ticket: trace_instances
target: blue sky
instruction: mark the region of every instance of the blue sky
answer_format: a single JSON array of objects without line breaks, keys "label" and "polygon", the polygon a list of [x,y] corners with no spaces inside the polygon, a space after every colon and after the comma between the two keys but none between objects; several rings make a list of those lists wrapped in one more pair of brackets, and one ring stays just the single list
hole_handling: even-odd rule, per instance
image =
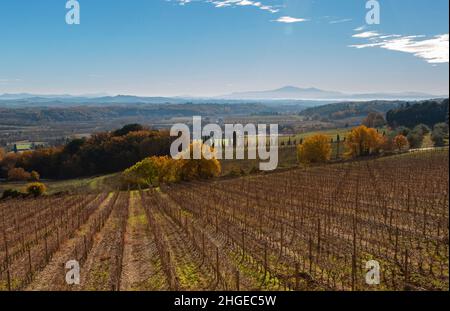
[{"label": "blue sky", "polygon": [[65,24],[65,0],[30,1],[26,0],[0,0],[0,93],[31,92],[35,93],[74,94],[96,93],[174,96],[178,95],[211,96],[240,91],[271,89],[291,85],[357,93],[370,92],[420,91],[438,94],[448,94],[449,73],[448,52],[449,0],[379,0],[381,7],[381,24],[369,26],[365,22],[365,0],[109,0],[79,0],[81,8],[81,25],[69,25]]}]

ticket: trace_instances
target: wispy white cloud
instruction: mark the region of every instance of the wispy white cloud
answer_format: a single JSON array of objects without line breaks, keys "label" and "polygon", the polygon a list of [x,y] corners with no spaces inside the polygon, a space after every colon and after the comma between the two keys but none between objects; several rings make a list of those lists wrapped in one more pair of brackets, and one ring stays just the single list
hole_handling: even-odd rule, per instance
[{"label": "wispy white cloud", "polygon": [[[212,4],[215,8],[234,7],[254,7],[264,11],[267,11],[271,13],[275,13],[279,12],[278,6],[270,5],[265,4],[259,1],[249,0],[196,0],[199,2],[203,2]],[[195,1],[193,0],[173,0],[181,5],[185,5]]]},{"label": "wispy white cloud", "polygon": [[341,19],[337,20],[333,20],[328,23],[330,24],[335,24],[344,23],[352,21],[352,19]]},{"label": "wispy white cloud", "polygon": [[[394,38],[399,37],[403,37],[400,35],[393,34],[391,35],[382,35],[377,38],[381,39]],[[420,37],[418,36],[417,36],[415,37]]]},{"label": "wispy white cloud", "polygon": [[302,18],[296,18],[288,16],[283,16],[275,20],[273,20],[274,22],[285,23],[294,23],[305,22],[309,20]]},{"label": "wispy white cloud", "polygon": [[367,32],[358,33],[353,35],[352,37],[357,38],[370,38],[379,36],[380,34],[374,31],[365,31]]},{"label": "wispy white cloud", "polygon": [[[261,1],[249,0],[165,0],[171,2],[176,2],[180,5],[184,5],[195,2],[199,2],[212,4],[215,8],[238,7],[252,7],[275,14],[280,12],[280,8],[284,6],[280,5],[271,5],[265,4]],[[270,20],[273,22],[286,23],[298,23],[308,21],[307,19],[288,16],[282,16],[274,20]],[[344,22],[348,20],[340,20],[335,23]]]},{"label": "wispy white cloud", "polygon": [[449,34],[443,34],[428,38],[422,35],[408,36],[396,35],[398,34],[390,35],[382,35],[375,32],[366,32],[353,35],[354,38],[363,38],[371,40],[367,43],[350,45],[350,47],[361,49],[366,48],[379,48],[412,54],[417,57],[421,58],[432,64],[445,63],[449,63]]},{"label": "wispy white cloud", "polygon": [[189,3],[192,1],[190,0],[178,0],[177,3],[178,1],[180,5],[184,5]]},{"label": "wispy white cloud", "polygon": [[356,31],[354,32],[359,32],[365,30],[366,28],[366,26],[364,25],[359,27],[358,27],[352,30]]}]

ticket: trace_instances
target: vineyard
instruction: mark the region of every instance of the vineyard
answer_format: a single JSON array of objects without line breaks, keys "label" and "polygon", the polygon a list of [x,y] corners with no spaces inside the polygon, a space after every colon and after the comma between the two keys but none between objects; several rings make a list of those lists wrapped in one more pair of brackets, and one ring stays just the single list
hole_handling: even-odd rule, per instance
[{"label": "vineyard", "polygon": [[[344,163],[208,182],[181,183],[150,190],[107,193],[52,196],[35,199],[9,200],[0,203],[0,290],[107,290],[117,291],[138,290],[273,290],[277,291],[330,290],[449,290],[449,183],[448,150],[403,155],[367,161]],[[80,285],[66,284],[66,261],[77,260],[80,265]],[[380,285],[366,284],[366,262],[376,260],[380,266]]]}]

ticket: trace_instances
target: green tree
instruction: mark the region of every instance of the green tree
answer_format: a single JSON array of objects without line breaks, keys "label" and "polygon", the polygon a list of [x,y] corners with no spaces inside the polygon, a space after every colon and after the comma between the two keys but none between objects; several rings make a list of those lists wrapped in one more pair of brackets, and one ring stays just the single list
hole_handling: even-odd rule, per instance
[{"label": "green tree", "polygon": [[113,136],[124,136],[132,132],[136,132],[141,131],[145,129],[142,125],[138,124],[128,124],[117,130],[113,132]]},{"label": "green tree", "polygon": [[410,132],[411,130],[408,128],[404,126],[400,126],[396,128],[393,134],[394,134],[394,137],[398,135],[402,135],[406,137]]},{"label": "green tree", "polygon": [[447,124],[445,123],[439,123],[434,126],[432,134],[432,139],[436,147],[440,147],[445,145],[445,140],[448,139],[449,128]]},{"label": "green tree", "polygon": [[431,133],[431,129],[426,125],[424,124],[420,124],[415,127],[414,127],[413,131],[421,133],[422,135],[426,135],[430,133]]},{"label": "green tree", "polygon": [[72,140],[64,147],[63,152],[70,155],[73,155],[79,152],[82,147],[86,142],[86,140],[84,139],[75,139],[73,140]]},{"label": "green tree", "polygon": [[419,124],[412,130],[407,134],[407,138],[410,146],[412,148],[418,148],[422,147],[423,142],[425,135],[429,133],[431,131],[430,130],[427,126],[423,124]]},{"label": "green tree", "polygon": [[25,194],[15,189],[7,189],[3,192],[2,197],[2,199],[15,198],[21,197]]}]

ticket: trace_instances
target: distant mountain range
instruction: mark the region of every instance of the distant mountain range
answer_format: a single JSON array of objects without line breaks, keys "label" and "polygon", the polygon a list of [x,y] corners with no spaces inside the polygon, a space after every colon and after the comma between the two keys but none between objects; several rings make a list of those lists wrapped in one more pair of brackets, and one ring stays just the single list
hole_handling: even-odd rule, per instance
[{"label": "distant mountain range", "polygon": [[95,97],[60,95],[46,95],[24,94],[4,94],[0,96],[0,107],[18,108],[27,107],[63,107],[86,106],[109,106],[132,105],[148,105],[171,104],[186,104],[190,103],[199,104],[248,104],[263,103],[271,106],[298,105],[309,107],[326,104],[332,102],[325,100],[300,100],[264,99],[260,100],[248,99],[203,98],[187,97],[144,97],[128,95],[107,96]]},{"label": "distant mountain range", "polygon": [[121,105],[132,104],[136,105],[143,104],[163,104],[168,103],[175,104],[188,102],[190,100],[186,99],[165,97],[141,97],[128,95],[106,96],[82,95],[75,96],[67,95],[47,95],[25,94],[4,94],[0,96],[0,106],[9,107],[31,107],[44,106],[48,107],[69,106],[78,106],[82,105],[93,106]]},{"label": "distant mountain range", "polygon": [[386,93],[348,94],[340,92],[323,90],[316,88],[302,88],[291,86],[287,86],[275,90],[242,92],[215,97],[206,98],[184,97],[144,97],[129,95],[108,96],[107,94],[90,94],[73,96],[68,94],[56,95],[41,95],[25,93],[15,94],[4,94],[0,95],[0,107],[26,107],[49,106],[49,107],[87,105],[95,106],[116,105],[141,104],[161,104],[206,103],[229,104],[238,103],[262,103],[274,105],[282,105],[299,104],[307,106],[316,106],[334,102],[351,101],[392,100],[420,100],[438,98],[447,98],[449,95],[436,95],[416,92]]},{"label": "distant mountain range", "polygon": [[342,97],[343,93],[338,92],[321,90],[316,88],[300,88],[291,86],[287,86],[278,89],[265,91],[258,91],[240,92],[234,93],[227,95],[222,96],[219,98],[232,99],[250,99],[254,100],[281,99],[309,99],[307,100],[316,99],[334,99]]},{"label": "distant mountain range", "polygon": [[109,95],[105,93],[87,94],[79,95],[75,96],[68,94],[54,95],[40,95],[27,93],[23,93],[11,94],[6,93],[1,95],[0,96],[0,100],[17,100],[24,99],[37,98],[56,99],[60,98],[61,99],[85,98],[96,98],[108,96]]},{"label": "distant mountain range", "polygon": [[444,97],[448,97],[448,95],[444,96],[417,92],[382,93],[350,94],[334,91],[330,91],[313,88],[302,88],[291,86],[287,86],[278,89],[265,91],[255,91],[234,93],[222,96],[220,98],[225,99],[270,100],[281,99],[288,100],[286,99],[297,100],[301,99],[304,100],[417,100]]}]

